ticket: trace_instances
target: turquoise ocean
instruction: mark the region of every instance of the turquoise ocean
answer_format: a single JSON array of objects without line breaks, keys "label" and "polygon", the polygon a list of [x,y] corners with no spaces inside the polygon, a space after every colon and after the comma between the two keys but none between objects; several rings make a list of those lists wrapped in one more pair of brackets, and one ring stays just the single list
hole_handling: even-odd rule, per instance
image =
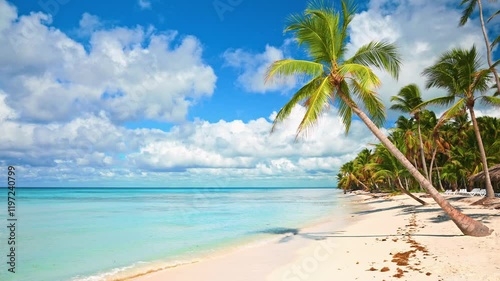
[{"label": "turquoise ocean", "polygon": [[116,188],[17,188],[16,196],[16,273],[7,272],[8,236],[10,232],[7,228],[7,189],[0,193],[0,201],[5,208],[0,213],[0,280],[11,281],[30,281],[103,280],[113,276],[124,276],[166,266],[171,266],[190,262],[224,249],[281,233],[292,232],[320,220],[328,215],[339,216],[339,226],[343,225],[351,210],[338,189],[275,189],[257,188],[253,189],[235,188],[219,189],[215,188],[155,189],[133,188],[120,189]]}]

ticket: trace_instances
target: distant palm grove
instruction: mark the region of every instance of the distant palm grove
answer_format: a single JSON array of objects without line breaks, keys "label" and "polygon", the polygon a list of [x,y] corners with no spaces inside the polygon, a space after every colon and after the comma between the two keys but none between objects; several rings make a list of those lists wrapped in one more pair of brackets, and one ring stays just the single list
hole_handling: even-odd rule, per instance
[{"label": "distant palm grove", "polygon": [[[497,33],[491,42],[485,25],[500,13],[499,9],[485,21],[481,0],[462,0],[459,5],[463,10],[458,25],[463,26],[470,20],[472,15],[477,11],[485,44],[487,67],[474,45],[470,49],[458,48],[444,52],[433,65],[425,69],[421,74],[426,80],[426,88],[438,88],[446,91],[446,95],[426,101],[422,101],[420,89],[414,84],[407,85],[391,98],[391,109],[404,113],[399,117],[390,132],[389,139],[433,186],[441,190],[471,189],[475,184],[485,188],[488,198],[493,198],[495,192],[500,192],[500,176],[493,182],[488,169],[500,163],[500,119],[487,116],[476,118],[475,107],[478,103],[500,110],[500,82],[496,68],[500,61],[493,61],[492,55],[494,47],[500,42],[500,37]],[[414,170],[411,174],[409,170],[384,144],[375,144],[372,149],[367,148],[361,151],[355,159],[342,165],[337,176],[338,186],[344,190],[388,191],[399,190],[411,196],[408,190],[423,191],[422,179],[416,180]],[[425,108],[430,105],[440,105],[445,110],[441,117],[436,117],[436,113]],[[471,182],[471,176],[483,171],[483,180],[479,182]]]},{"label": "distant palm grove", "polygon": [[[424,158],[424,164],[420,159],[420,152],[419,139],[417,126],[419,121],[415,117],[401,116],[397,120],[394,128],[390,130],[390,139],[419,170],[427,172],[433,184],[441,190],[449,189],[453,190],[470,188],[474,186],[469,180],[470,176],[483,171],[480,154],[471,121],[467,114],[461,114],[451,119],[435,130],[438,120],[433,111],[423,110],[419,117],[422,135]],[[338,187],[346,190],[387,191],[394,191],[398,186],[410,191],[423,191],[419,185],[409,173],[387,150],[382,144],[375,144],[372,149],[366,148],[361,151],[355,159],[342,165],[337,176]],[[500,119],[486,116],[477,118],[477,121],[486,153],[489,168],[500,163]],[[498,184],[493,186],[496,193],[500,192]]]}]

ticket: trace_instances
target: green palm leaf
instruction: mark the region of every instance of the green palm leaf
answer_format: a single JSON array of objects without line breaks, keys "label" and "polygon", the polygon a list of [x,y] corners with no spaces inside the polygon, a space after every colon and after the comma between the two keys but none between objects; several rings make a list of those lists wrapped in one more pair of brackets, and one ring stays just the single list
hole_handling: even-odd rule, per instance
[{"label": "green palm leaf", "polygon": [[282,76],[307,75],[315,77],[323,73],[323,65],[319,63],[308,61],[302,60],[284,59],[276,61],[269,67],[265,76],[265,81],[267,82],[276,76],[280,77]]},{"label": "green palm leaf", "polygon": [[436,126],[437,128],[441,126],[447,121],[454,117],[458,116],[464,113],[465,112],[466,104],[466,98],[461,98],[463,99],[459,99],[456,103],[443,113]]},{"label": "green palm leaf", "polygon": [[443,96],[445,97],[440,97],[436,98],[423,102],[416,107],[421,108],[428,106],[429,105],[435,105],[448,106],[454,102],[456,98],[455,96]]},{"label": "green palm leaf", "polygon": [[277,114],[272,127],[271,132],[274,132],[276,127],[277,123],[281,122],[287,118],[291,113],[293,109],[296,105],[312,96],[314,92],[323,79],[323,77],[317,77],[311,80],[294,94],[294,95]]},{"label": "green palm leaf", "polygon": [[461,1],[460,6],[467,5],[463,11],[460,19],[459,26],[461,26],[465,25],[470,17],[474,11],[477,3],[477,0],[462,0],[462,3]]},{"label": "green palm leaf", "polygon": [[499,97],[489,96],[482,96],[478,98],[482,104],[492,106],[496,106],[496,107],[500,106],[500,99]]},{"label": "green palm leaf", "polygon": [[295,32],[297,43],[298,41],[299,46],[306,45],[309,53],[315,62],[327,62],[332,60],[333,58],[332,48],[330,48],[326,38],[328,38],[328,25],[322,20],[316,17],[312,17],[306,14],[306,16],[296,15],[291,16],[289,20],[290,24],[285,30],[286,33],[291,31]]},{"label": "green palm leaf", "polygon": [[498,15],[500,14],[500,10],[497,10],[493,15],[489,17],[487,21],[488,23],[494,18]]},{"label": "green palm leaf", "polygon": [[311,94],[311,95],[307,100],[305,104],[307,110],[297,130],[297,138],[301,132],[317,122],[317,120],[328,104],[329,99],[333,90],[329,81],[329,77],[324,77],[317,86]]},{"label": "green palm leaf", "polygon": [[398,78],[401,63],[401,59],[398,53],[395,45],[387,42],[371,42],[359,48],[354,56],[347,60],[346,63],[351,63],[362,64],[368,66],[370,65],[386,71],[390,74],[395,78]]}]

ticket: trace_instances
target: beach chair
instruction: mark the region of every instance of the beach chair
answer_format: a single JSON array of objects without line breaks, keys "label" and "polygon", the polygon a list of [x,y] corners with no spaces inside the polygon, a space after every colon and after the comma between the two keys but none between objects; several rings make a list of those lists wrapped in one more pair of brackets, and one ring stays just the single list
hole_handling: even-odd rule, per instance
[{"label": "beach chair", "polygon": [[486,196],[486,190],[484,189],[480,189],[479,193],[477,194],[480,196],[484,196],[482,197]]},{"label": "beach chair", "polygon": [[495,193],[496,198],[497,197],[500,197],[500,193]]},{"label": "beach chair", "polygon": [[472,189],[470,192],[466,193],[471,196],[476,196],[480,194],[481,190],[480,188],[476,188]]},{"label": "beach chair", "polygon": [[466,189],[460,189],[458,193],[458,194],[463,195],[468,195],[468,193]]}]

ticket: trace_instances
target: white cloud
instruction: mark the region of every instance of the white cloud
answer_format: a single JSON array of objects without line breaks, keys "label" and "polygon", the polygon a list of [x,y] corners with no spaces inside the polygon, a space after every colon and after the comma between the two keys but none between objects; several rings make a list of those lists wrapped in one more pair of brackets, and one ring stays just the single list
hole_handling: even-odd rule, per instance
[{"label": "white cloud", "polygon": [[282,50],[272,46],[266,45],[264,52],[255,54],[240,49],[232,50],[227,50],[223,55],[226,65],[234,68],[240,71],[237,80],[238,85],[248,92],[263,93],[280,89],[289,89],[294,87],[296,83],[296,79],[293,77],[274,79],[265,84],[265,75],[268,68],[274,61],[284,59],[284,55]]},{"label": "white cloud", "polygon": [[17,17],[14,9],[1,1],[0,14],[5,14],[0,23],[0,43],[3,47],[0,51],[0,82],[6,95],[5,102],[17,112],[22,120],[41,122],[67,121],[89,113],[97,114],[102,110],[107,112],[111,120],[118,121],[149,119],[163,121],[180,121],[184,119],[190,106],[202,97],[211,96],[215,87],[216,77],[212,68],[203,62],[201,43],[193,36],[178,37],[175,31],[160,32],[151,27],[99,29],[99,18],[85,13],[80,22],[80,31],[89,33],[90,39],[88,49],[59,30],[50,26],[51,17],[42,13],[33,13],[29,15]]},{"label": "white cloud", "polygon": [[89,14],[90,13],[84,13],[81,18],[79,22],[79,29],[78,31],[81,36],[89,36],[96,30],[101,27],[102,27],[102,24],[100,20],[97,16]]},{"label": "white cloud", "polygon": [[[396,43],[402,56],[403,64],[400,74],[399,81],[395,81],[388,75],[377,70],[377,73],[382,80],[382,86],[378,91],[387,108],[390,106],[390,97],[397,94],[401,88],[411,83],[419,84],[424,100],[447,94],[443,91],[438,89],[425,89],[425,78],[420,75],[423,69],[433,64],[440,54],[454,47],[470,48],[474,43],[481,53],[485,50],[481,31],[477,21],[470,21],[464,28],[457,25],[462,11],[449,8],[458,6],[457,2],[451,1],[416,0],[412,1],[372,0],[369,4],[369,9],[356,15],[351,25],[351,40],[348,46],[351,55],[361,46],[372,40],[385,40]],[[389,111],[389,117],[393,118],[401,113]]]},{"label": "white cloud", "polygon": [[[80,117],[68,123],[35,124],[6,119],[0,123],[0,153],[3,165],[14,164],[23,171],[23,181],[35,184],[39,181],[49,183],[57,179],[69,184],[73,182],[83,184],[106,179],[108,184],[118,184],[133,185],[139,182],[145,185],[154,185],[167,181],[172,185],[223,186],[229,185],[240,186],[251,185],[257,182],[271,184],[274,178],[274,184],[290,183],[316,185],[334,185],[333,178],[342,163],[354,157],[355,153],[375,140],[360,121],[354,121],[350,135],[346,137],[339,119],[334,111],[326,113],[316,127],[317,132],[295,142],[295,130],[305,109],[299,106],[293,110],[289,119],[282,123],[273,134],[269,133],[273,120],[261,118],[247,122],[236,120],[230,122],[222,121],[214,123],[200,120],[175,126],[168,132],[155,129],[127,129],[112,123],[105,113]],[[0,103],[0,108],[12,109]]]},{"label": "white cloud", "polygon": [[320,121],[312,134],[295,142],[295,131],[305,111],[303,107],[297,105],[289,118],[279,125],[275,133],[271,134],[272,120],[262,118],[245,123],[237,120],[231,122],[221,121],[214,123],[200,121],[175,127],[171,130],[163,140],[150,143],[144,146],[136,153],[132,153],[127,157],[141,169],[153,171],[186,171],[190,172],[202,170],[217,177],[221,172],[227,176],[240,176],[241,169],[245,171],[245,179],[250,180],[254,177],[259,177],[271,175],[288,175],[291,179],[298,177],[310,176],[319,171],[323,171],[319,177],[325,177],[324,173],[332,175],[344,161],[353,157],[357,151],[363,148],[374,139],[364,125],[358,121],[354,121],[350,136],[345,136],[343,127],[335,111],[328,112]]},{"label": "white cloud", "polygon": [[138,0],[138,4],[140,8],[144,10],[145,9],[150,9],[152,8],[152,4],[151,1],[147,0]]},{"label": "white cloud", "polygon": [[496,107],[496,108],[476,109],[475,112],[476,117],[487,116],[498,118],[500,119],[500,108]]}]

